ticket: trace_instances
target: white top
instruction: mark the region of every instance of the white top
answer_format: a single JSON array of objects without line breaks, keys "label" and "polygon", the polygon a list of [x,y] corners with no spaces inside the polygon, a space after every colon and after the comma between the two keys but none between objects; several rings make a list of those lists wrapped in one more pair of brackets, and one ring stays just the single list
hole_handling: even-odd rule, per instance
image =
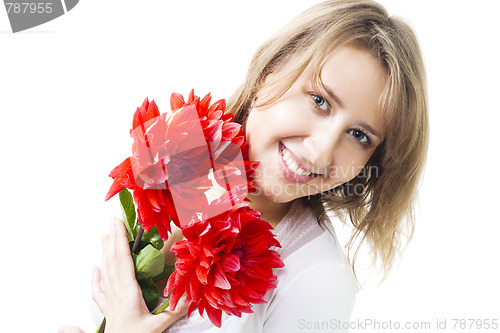
[{"label": "white top", "polygon": [[347,332],[338,328],[340,322],[349,322],[359,287],[342,249],[337,240],[330,222],[319,224],[310,209],[305,206],[297,199],[289,211],[274,231],[282,248],[277,250],[280,254],[285,266],[275,270],[277,277],[277,287],[266,294],[265,299],[267,303],[253,305],[251,314],[242,314],[241,318],[222,314],[222,324],[220,329],[211,323],[206,313],[201,317],[197,309],[192,312],[189,319],[184,317],[164,332],[263,332],[297,332],[314,331]]}]

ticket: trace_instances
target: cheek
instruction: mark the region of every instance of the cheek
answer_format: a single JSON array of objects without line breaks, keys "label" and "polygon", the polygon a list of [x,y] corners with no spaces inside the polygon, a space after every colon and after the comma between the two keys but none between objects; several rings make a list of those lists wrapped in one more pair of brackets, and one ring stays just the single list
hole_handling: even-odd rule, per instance
[{"label": "cheek", "polygon": [[260,119],[259,118],[259,112],[252,110],[246,122],[245,130],[246,134],[246,138],[250,146],[250,152],[254,151],[254,150],[260,146],[265,130],[264,126],[259,126]]},{"label": "cheek", "polygon": [[278,139],[282,135],[284,130],[286,127],[275,125],[277,124],[284,125],[283,123],[272,109],[255,109],[251,111],[246,123],[246,136],[250,146],[250,151],[253,152],[263,151],[270,148]]},{"label": "cheek", "polygon": [[255,120],[254,122],[255,114],[254,110],[251,110],[246,120],[245,125],[245,129],[247,140],[249,141],[254,132],[256,132],[258,129],[259,128],[255,126]]},{"label": "cheek", "polygon": [[291,89],[278,100],[269,105],[252,109],[249,115],[248,121],[260,127],[265,127],[277,131],[282,131],[291,130],[291,128],[301,128],[311,115],[306,112],[308,105],[303,96]]},{"label": "cheek", "polygon": [[360,149],[349,150],[351,151],[346,151],[341,155],[337,155],[337,160],[335,164],[334,171],[334,175],[335,179],[339,181],[343,184],[355,178],[362,171],[372,154],[372,151],[363,151]]}]

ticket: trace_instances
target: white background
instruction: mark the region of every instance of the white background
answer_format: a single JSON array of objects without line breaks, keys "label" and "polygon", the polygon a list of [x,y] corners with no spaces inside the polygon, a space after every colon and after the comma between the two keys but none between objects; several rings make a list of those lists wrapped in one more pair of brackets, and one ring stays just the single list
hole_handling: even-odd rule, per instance
[{"label": "white background", "polygon": [[[12,34],[5,11],[0,7],[0,156],[1,276],[0,291],[2,307],[0,326],[1,332],[55,332],[60,325],[70,323],[92,332],[95,328],[88,311],[91,267],[99,259],[100,237],[111,216],[120,214],[117,201],[103,202],[104,196],[110,185],[109,171],[130,154],[131,144],[128,134],[134,109],[148,96],[156,101],[162,111],[169,109],[169,96],[174,91],[187,94],[192,87],[199,95],[211,91],[216,99],[228,97],[242,80],[252,54],[262,42],[290,19],[317,1],[214,1],[116,0],[100,1],[82,0],[71,12],[55,20],[22,33]],[[434,328],[437,320],[447,320],[447,331],[452,331],[454,318],[500,319],[499,255],[500,251],[498,156],[500,141],[500,76],[497,17],[500,6],[497,1],[386,1],[381,1],[391,14],[401,17],[415,29],[421,44],[428,72],[431,128],[430,151],[422,190],[415,236],[400,264],[381,287],[367,286],[359,295],[352,319],[372,319],[381,322],[430,322]],[[361,332],[374,331],[368,328],[352,330]]]}]

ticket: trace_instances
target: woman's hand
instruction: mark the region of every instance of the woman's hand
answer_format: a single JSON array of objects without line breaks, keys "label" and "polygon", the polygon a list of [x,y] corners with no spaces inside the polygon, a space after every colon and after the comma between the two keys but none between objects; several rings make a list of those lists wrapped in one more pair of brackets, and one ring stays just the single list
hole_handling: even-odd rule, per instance
[{"label": "woman's hand", "polygon": [[182,300],[174,311],[167,310],[157,315],[151,315],[143,299],[140,287],[135,277],[135,272],[125,228],[121,220],[114,218],[111,223],[109,236],[103,236],[103,251],[101,269],[95,267],[93,272],[92,285],[92,297],[106,318],[106,333],[147,332],[161,332],[187,313],[188,308]]}]

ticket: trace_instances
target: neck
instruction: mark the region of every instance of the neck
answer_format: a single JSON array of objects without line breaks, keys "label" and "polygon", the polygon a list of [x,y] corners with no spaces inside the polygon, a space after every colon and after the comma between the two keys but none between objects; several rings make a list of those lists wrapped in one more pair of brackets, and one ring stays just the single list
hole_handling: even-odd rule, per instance
[{"label": "neck", "polygon": [[254,210],[260,211],[262,213],[261,218],[271,224],[275,228],[286,214],[290,208],[294,201],[284,203],[280,203],[272,201],[260,195],[251,194],[247,197],[251,200],[249,206]]}]

